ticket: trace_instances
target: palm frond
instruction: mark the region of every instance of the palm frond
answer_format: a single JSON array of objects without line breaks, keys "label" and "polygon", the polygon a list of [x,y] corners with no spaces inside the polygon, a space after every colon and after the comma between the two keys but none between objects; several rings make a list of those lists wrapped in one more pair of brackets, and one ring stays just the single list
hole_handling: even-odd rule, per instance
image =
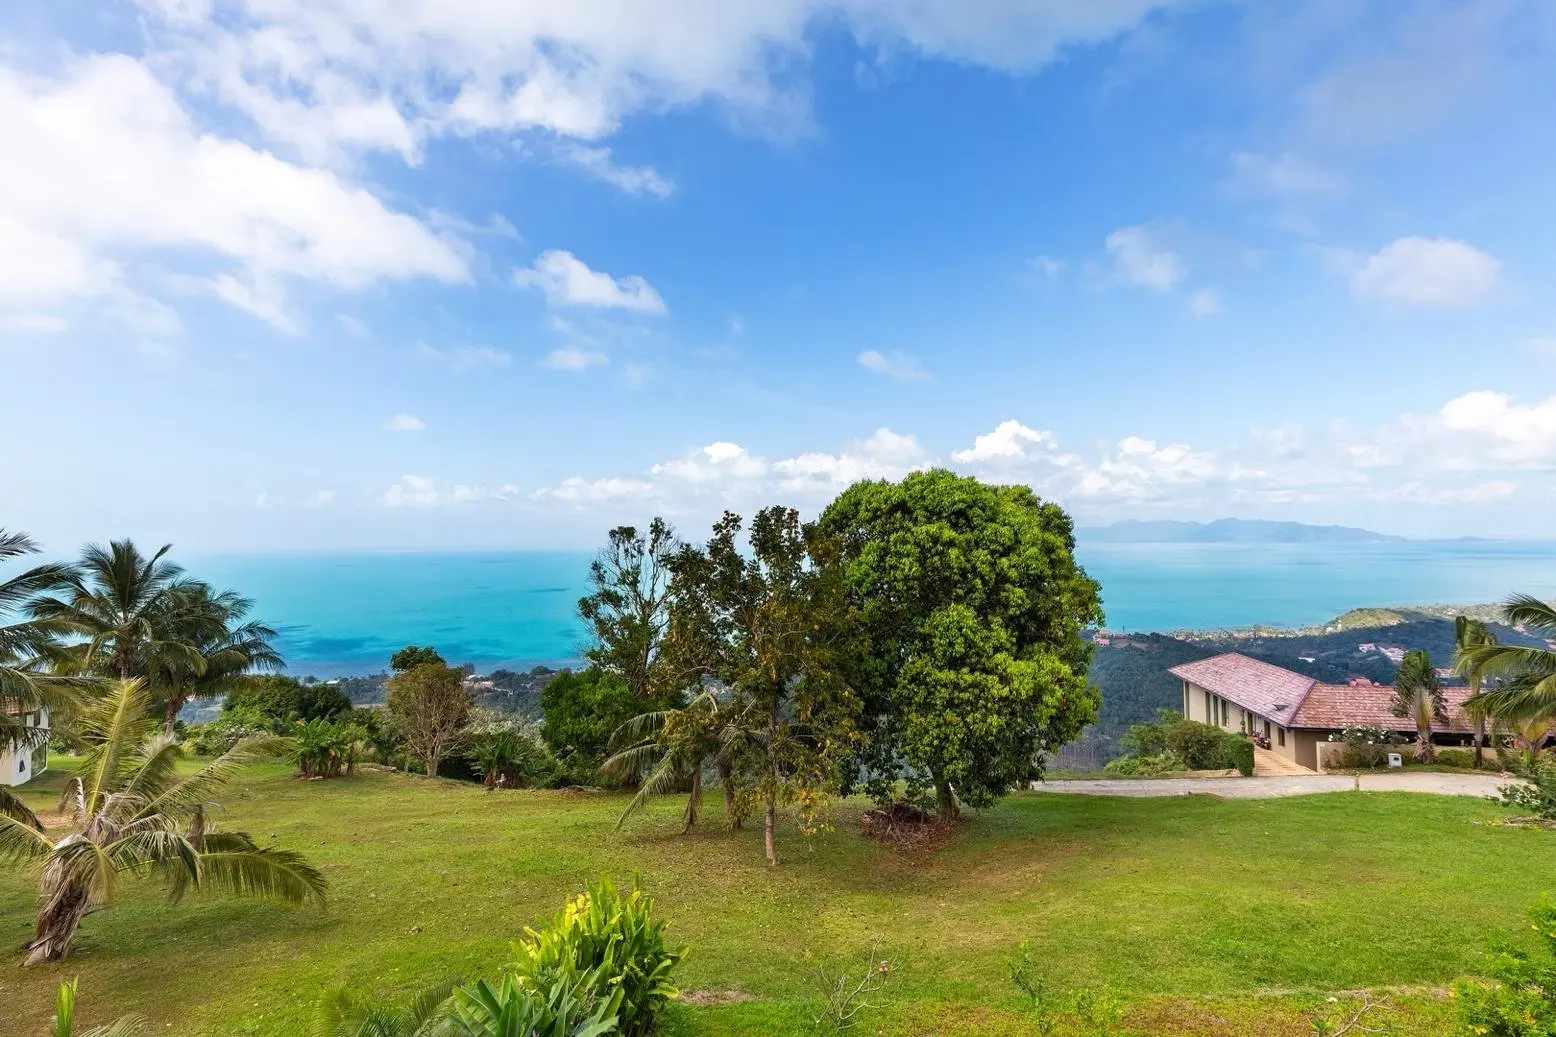
[{"label": "palm frond", "polygon": [[120,871],[164,873],[170,876],[185,875],[198,876],[200,871],[200,856],[186,838],[162,827],[149,827],[136,830],[115,840],[108,845],[106,852]]},{"label": "palm frond", "polygon": [[617,821],[615,828],[619,830],[630,815],[643,807],[652,797],[676,791],[679,784],[686,776],[688,769],[679,759],[667,756],[655,770],[642,784]]},{"label": "palm frond", "polygon": [[1466,699],[1465,708],[1512,721],[1527,720],[1532,721],[1556,717],[1556,674],[1550,674],[1511,678]]},{"label": "palm frond", "polygon": [[1509,598],[1503,605],[1504,620],[1514,627],[1532,628],[1544,631],[1550,636],[1556,636],[1556,605],[1527,594],[1517,594]]},{"label": "palm frond", "polygon": [[18,862],[33,862],[46,859],[55,847],[53,843],[42,830],[35,817],[29,821],[26,817],[16,816],[9,812],[0,812],[0,858]]},{"label": "palm frond", "polygon": [[[173,782],[176,776],[178,761],[184,756],[175,736],[158,734],[148,740],[130,762],[130,775],[122,790],[126,802],[137,806],[151,802]],[[138,808],[134,814],[142,813]]]},{"label": "palm frond", "polygon": [[211,762],[194,774],[162,790],[146,801],[139,811],[139,816],[148,816],[155,813],[177,814],[187,812],[207,802],[247,763],[282,750],[287,740],[272,735],[254,735],[241,740],[226,753]]},{"label": "palm frond", "polygon": [[65,815],[78,825],[85,822],[88,811],[84,780],[78,775],[73,775],[66,782],[62,792],[58,811]]},{"label": "palm frond", "polygon": [[213,850],[209,841],[207,851],[199,855],[199,888],[248,897],[275,899],[288,903],[325,902],[328,883],[323,874],[299,854],[285,849],[262,848]]},{"label": "palm frond", "polygon": [[44,826],[33,811],[14,793],[6,786],[0,786],[0,816],[4,816],[24,824],[40,833],[44,831]]},{"label": "palm frond", "polygon": [[147,1021],[139,1015],[126,1015],[111,1023],[94,1028],[84,1033],[81,1037],[140,1037],[151,1032]]},{"label": "palm frond", "polygon": [[95,809],[100,797],[119,788],[125,756],[149,736],[155,724],[148,720],[149,690],[142,678],[112,681],[103,700],[83,717],[80,727],[92,743],[84,754],[82,774],[85,782],[88,809]]},{"label": "palm frond", "polygon": [[80,889],[87,893],[88,902],[94,906],[106,903],[117,884],[118,867],[102,846],[82,836],[68,836],[54,845],[45,871],[58,868],[64,881],[59,884],[59,892],[64,893],[72,889]]}]

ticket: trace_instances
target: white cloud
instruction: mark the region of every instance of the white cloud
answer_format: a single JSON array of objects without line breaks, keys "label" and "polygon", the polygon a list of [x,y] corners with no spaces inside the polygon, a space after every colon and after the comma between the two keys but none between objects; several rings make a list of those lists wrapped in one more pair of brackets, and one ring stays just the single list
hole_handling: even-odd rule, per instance
[{"label": "white cloud", "polygon": [[1513,466],[1532,466],[1556,468],[1556,395],[1532,404],[1517,404],[1508,395],[1487,390],[1481,390],[1464,394],[1445,403],[1436,416],[1443,430],[1482,441],[1492,461]]},{"label": "white cloud", "polygon": [[77,60],[52,77],[26,75],[0,64],[0,136],[7,144],[0,172],[0,308],[47,314],[71,302],[92,301],[118,316],[154,316],[163,330],[171,323],[163,305],[144,296],[147,271],[164,270],[282,328],[295,329],[298,321],[284,307],[287,281],[306,281],[339,291],[357,291],[386,280],[429,278],[457,283],[470,277],[459,250],[412,216],[391,211],[370,193],[325,170],[299,167],[241,142],[199,131],[177,99],[142,63],[121,54]]},{"label": "white cloud", "polygon": [[571,476],[556,487],[539,491],[535,495],[537,499],[548,497],[575,503],[587,503],[642,496],[650,493],[653,489],[652,484],[639,479],[613,477],[590,480]]},{"label": "white cloud", "polygon": [[607,273],[594,271],[570,252],[559,250],[549,250],[539,255],[531,267],[515,271],[514,282],[523,287],[540,288],[552,305],[620,309],[663,316],[667,312],[664,302],[650,284],[640,275],[631,275],[617,279]]},{"label": "white cloud", "polygon": [[853,443],[839,453],[809,452],[775,462],[771,469],[782,477],[780,484],[783,490],[803,492],[809,488],[834,493],[860,479],[899,479],[915,469],[927,467],[931,459],[911,434],[900,434],[883,427],[867,438]]},{"label": "white cloud", "polygon": [[608,357],[601,351],[590,349],[574,344],[570,344],[550,351],[541,361],[542,366],[557,370],[577,373],[587,370],[590,366],[608,364]]},{"label": "white cloud", "polygon": [[338,326],[347,333],[355,337],[364,338],[369,335],[369,330],[363,322],[349,314],[337,313],[334,318]]},{"label": "white cloud", "polygon": [[1188,301],[1189,310],[1194,316],[1201,317],[1213,316],[1221,311],[1221,304],[1218,294],[1211,289],[1203,288],[1197,290],[1190,294]]},{"label": "white cloud", "polygon": [[1357,296],[1409,306],[1458,308],[1480,303],[1497,288],[1501,265],[1497,259],[1461,241],[1443,238],[1406,237],[1397,240],[1363,260],[1351,276],[1351,288]]},{"label": "white cloud", "polygon": [[931,376],[923,370],[916,358],[908,354],[894,351],[887,355],[872,349],[861,352],[856,358],[858,363],[867,369],[894,379],[904,381],[922,381],[929,380]]},{"label": "white cloud", "polygon": [[1186,278],[1187,271],[1182,260],[1176,252],[1158,241],[1147,227],[1133,226],[1117,229],[1107,237],[1105,244],[1112,261],[1112,270],[1115,278],[1126,283],[1142,286],[1160,292],[1172,291]]},{"label": "white cloud", "polygon": [[562,161],[584,172],[592,178],[612,185],[629,194],[645,194],[660,198],[667,198],[674,192],[674,185],[649,166],[621,166],[614,163],[611,148],[589,146],[573,143],[564,143],[558,147],[558,154]]},{"label": "white cloud", "polygon": [[70,329],[70,322],[59,315],[22,312],[8,315],[0,315],[0,329],[20,333],[43,334],[59,334]]},{"label": "white cloud", "polygon": [[1013,419],[1001,422],[992,432],[975,437],[973,447],[952,453],[953,459],[964,464],[977,464],[1025,460],[1040,456],[1048,456],[1057,452],[1058,442],[1050,431],[1033,429]]},{"label": "white cloud", "polygon": [[869,0],[665,0],[650,5],[609,0],[529,0],[525,2],[374,3],[356,0],[138,0],[149,16],[143,29],[162,64],[181,73],[189,84],[246,114],[270,139],[316,162],[367,149],[391,150],[415,162],[430,136],[544,131],[575,139],[599,139],[634,113],[716,102],[736,112],[741,123],[804,125],[808,90],[799,74],[819,27],[842,28],[868,49],[978,64],[1013,73],[1033,72],[1074,46],[1105,41],[1136,26],[1155,10],[1177,6],[1181,0],[985,0],[915,0],[909,4]]},{"label": "white cloud", "polygon": [[427,506],[437,504],[440,498],[434,482],[431,478],[413,475],[404,475],[399,481],[388,488],[380,499],[384,505],[392,507]]},{"label": "white cloud", "polygon": [[1040,255],[1029,260],[1029,264],[1034,270],[1051,279],[1057,277],[1067,269],[1068,265],[1064,260],[1047,255]]},{"label": "white cloud", "polygon": [[488,347],[461,347],[440,349],[419,341],[414,348],[416,355],[431,361],[446,365],[452,372],[458,374],[506,366],[512,359],[508,352]]},{"label": "white cloud", "polygon": [[1294,154],[1267,155],[1243,151],[1232,155],[1232,170],[1228,186],[1233,193],[1247,196],[1266,197],[1286,202],[1307,202],[1331,200],[1342,196],[1349,190],[1344,178]]},{"label": "white cloud", "polygon": [[678,459],[654,465],[650,473],[693,483],[704,483],[728,478],[741,479],[754,479],[767,473],[766,462],[753,456],[741,445],[724,441],[717,441],[692,451]]},{"label": "white cloud", "polygon": [[421,419],[406,413],[397,413],[385,425],[386,430],[400,432],[417,432],[426,429],[425,423]]}]

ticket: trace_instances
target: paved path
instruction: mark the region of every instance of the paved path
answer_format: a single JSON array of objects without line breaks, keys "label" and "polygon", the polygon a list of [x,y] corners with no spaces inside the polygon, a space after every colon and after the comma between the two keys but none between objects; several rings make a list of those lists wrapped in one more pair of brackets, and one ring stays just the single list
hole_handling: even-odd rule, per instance
[{"label": "paved path", "polygon": [[1106,796],[1149,797],[1204,794],[1227,798],[1267,798],[1353,790],[1370,791],[1412,791],[1446,795],[1495,796],[1499,787],[1516,780],[1494,774],[1472,773],[1463,774],[1424,772],[1420,773],[1381,773],[1356,776],[1323,774],[1258,777],[1067,780],[1032,783],[1036,791]]}]

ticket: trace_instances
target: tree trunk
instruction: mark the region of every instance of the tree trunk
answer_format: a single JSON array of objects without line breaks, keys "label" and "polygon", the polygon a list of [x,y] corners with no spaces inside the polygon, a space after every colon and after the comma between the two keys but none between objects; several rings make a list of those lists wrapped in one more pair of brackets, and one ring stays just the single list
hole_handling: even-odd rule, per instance
[{"label": "tree trunk", "polygon": [[170,692],[166,705],[163,729],[164,736],[172,736],[176,718],[184,703],[183,695]]},{"label": "tree trunk", "polygon": [[687,834],[695,827],[697,820],[697,814],[701,793],[701,768],[700,764],[693,769],[691,780],[691,788],[684,815],[683,834]]},{"label": "tree trunk", "polygon": [[88,909],[88,891],[74,883],[62,889],[53,888],[60,880],[57,862],[45,870],[40,889],[40,901],[43,905],[39,911],[33,940],[23,947],[28,953],[25,965],[32,965],[47,961],[60,961],[66,956],[81,921]]},{"label": "tree trunk", "polygon": [[1432,760],[1433,754],[1430,729],[1418,733],[1417,744],[1415,752],[1416,759],[1420,762],[1427,763]]},{"label": "tree trunk", "polygon": [[776,790],[769,788],[764,797],[764,847],[769,866],[777,866],[779,862],[775,849]]},{"label": "tree trunk", "polygon": [[723,793],[726,815],[726,824],[732,829],[738,829],[742,827],[742,821],[737,812],[736,796],[733,784],[733,768],[725,761],[719,761],[716,766]]},{"label": "tree trunk", "polygon": [[425,759],[425,765],[428,778],[436,778],[439,761],[437,755],[428,755]]},{"label": "tree trunk", "polygon": [[959,816],[959,810],[954,793],[948,781],[936,778],[935,783],[937,798],[937,810],[939,817],[943,820],[952,820]]},{"label": "tree trunk", "polygon": [[1484,769],[1485,733],[1485,716],[1477,716],[1477,723],[1475,739],[1475,752],[1474,765],[1475,769]]}]

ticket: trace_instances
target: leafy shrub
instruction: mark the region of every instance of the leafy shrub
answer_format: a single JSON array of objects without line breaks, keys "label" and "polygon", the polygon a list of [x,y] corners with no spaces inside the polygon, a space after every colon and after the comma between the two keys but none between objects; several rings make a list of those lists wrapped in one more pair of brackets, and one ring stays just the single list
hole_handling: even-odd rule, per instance
[{"label": "leafy shrub", "polygon": [[640,1037],[652,1030],[658,1012],[676,993],[669,976],[686,952],[667,950],[664,939],[665,922],[651,920],[653,900],[636,887],[624,898],[607,877],[590,884],[588,891],[570,902],[550,925],[540,931],[528,930],[528,938],[515,947],[516,960],[511,970],[521,988],[536,994],[551,992],[584,976],[592,986],[568,987],[586,1003],[590,994],[596,1003],[615,999],[618,1030],[628,1037]]},{"label": "leafy shrub", "polygon": [[192,735],[188,742],[199,756],[219,756],[231,750],[239,741],[254,735],[266,735],[274,733],[270,719],[259,711],[246,707],[223,712],[213,721],[190,728]]},{"label": "leafy shrub", "polygon": [[1556,820],[1556,763],[1552,763],[1548,756],[1536,757],[1531,767],[1518,767],[1516,772],[1525,781],[1501,787],[1499,791],[1504,804],[1532,811],[1537,817],[1547,820]]},{"label": "leafy shrub", "polygon": [[491,788],[501,784],[506,787],[552,787],[564,769],[537,733],[533,724],[511,717],[489,716],[475,727],[463,755],[470,763],[472,771],[481,777],[486,787]]},{"label": "leafy shrub", "polygon": [[1355,725],[1329,736],[1329,741],[1344,742],[1345,748],[1341,755],[1341,766],[1346,769],[1373,769],[1386,766],[1388,753],[1400,751],[1396,748],[1407,741],[1397,733],[1373,726]]},{"label": "leafy shrub", "polygon": [[1542,939],[1539,954],[1504,947],[1486,956],[1481,973],[1490,983],[1462,979],[1455,985],[1455,993],[1466,1032],[1491,1037],[1553,1037],[1556,1033],[1556,905],[1544,900],[1528,912],[1532,927]]},{"label": "leafy shrub", "polygon": [[1160,774],[1190,770],[1187,764],[1177,753],[1167,750],[1154,755],[1142,756],[1131,755],[1115,758],[1104,767],[1107,773],[1122,776],[1131,776],[1154,777]]},{"label": "leafy shrub", "polygon": [[368,749],[367,743],[369,732],[356,724],[316,718],[305,722],[297,721],[294,725],[288,759],[297,765],[302,776],[325,778],[354,773],[357,764]]},{"label": "leafy shrub", "polygon": [[579,673],[564,669],[547,683],[539,697],[545,720],[540,734],[551,751],[583,780],[592,780],[605,757],[613,734],[623,724],[637,715],[662,707],[663,703],[638,698],[622,679],[592,667]]},{"label": "leafy shrub", "polygon": [[526,985],[510,973],[495,989],[484,979],[471,986],[456,989],[453,994],[453,1013],[449,1021],[454,1032],[472,1037],[592,1037],[620,1033],[619,1017],[624,991],[612,986],[606,965],[581,973],[574,964],[565,963],[547,976],[543,985]]},{"label": "leafy shrub", "polygon": [[1456,748],[1437,749],[1435,756],[1435,761],[1439,766],[1458,768],[1474,768],[1474,753],[1472,749]]},{"label": "leafy shrub", "polygon": [[245,711],[247,715],[260,714],[268,718],[271,733],[286,733],[294,721],[337,718],[352,711],[352,703],[336,684],[315,683],[305,684],[294,678],[278,675],[244,676],[238,685],[227,693],[223,701],[223,713]]},{"label": "leafy shrub", "polygon": [[1254,745],[1250,739],[1237,734],[1228,733],[1223,740],[1224,757],[1230,767],[1237,769],[1242,776],[1250,776],[1254,773],[1255,759]]}]

